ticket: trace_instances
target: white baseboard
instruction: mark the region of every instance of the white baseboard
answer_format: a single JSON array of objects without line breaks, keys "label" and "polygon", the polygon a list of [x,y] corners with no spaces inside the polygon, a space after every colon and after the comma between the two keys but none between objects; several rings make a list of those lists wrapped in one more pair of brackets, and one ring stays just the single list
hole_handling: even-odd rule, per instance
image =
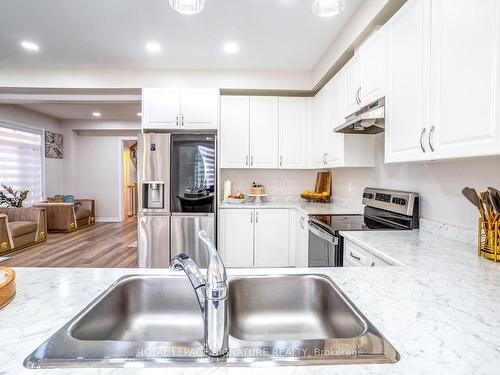
[{"label": "white baseboard", "polygon": [[122,218],[118,217],[96,217],[96,222],[121,222],[123,221]]}]

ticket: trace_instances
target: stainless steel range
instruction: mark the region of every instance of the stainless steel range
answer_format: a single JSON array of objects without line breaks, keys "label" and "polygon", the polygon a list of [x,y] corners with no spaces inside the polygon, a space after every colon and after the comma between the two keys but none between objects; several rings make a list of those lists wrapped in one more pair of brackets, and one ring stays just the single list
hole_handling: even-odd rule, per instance
[{"label": "stainless steel range", "polygon": [[363,195],[364,214],[351,215],[311,215],[309,222],[309,241],[308,262],[309,267],[325,267],[332,266],[343,267],[343,238],[338,232],[343,231],[393,230],[404,230],[419,229],[419,197],[418,193],[370,188],[365,188]]}]

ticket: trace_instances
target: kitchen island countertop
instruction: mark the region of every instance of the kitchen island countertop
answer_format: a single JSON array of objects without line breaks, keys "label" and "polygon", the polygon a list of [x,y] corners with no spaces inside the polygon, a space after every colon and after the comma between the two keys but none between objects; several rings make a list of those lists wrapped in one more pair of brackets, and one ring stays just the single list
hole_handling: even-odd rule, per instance
[{"label": "kitchen island countertop", "polygon": [[[403,266],[364,268],[264,269],[229,269],[228,275],[246,274],[321,273],[329,275],[353,302],[399,351],[401,358],[398,363],[386,365],[350,365],[294,367],[272,367],[273,374],[490,374],[497,374],[500,367],[500,265],[477,257],[474,247],[416,230],[392,232],[344,232],[343,236],[382,256],[398,260]],[[0,374],[44,374],[51,375],[72,374],[204,374],[208,371],[214,374],[243,375],[256,373],[256,369],[249,367],[185,368],[137,369],[73,369],[29,370],[22,366],[23,359],[121,276],[128,274],[170,274],[169,270],[37,268],[16,268],[18,293],[13,302],[0,312]]]}]

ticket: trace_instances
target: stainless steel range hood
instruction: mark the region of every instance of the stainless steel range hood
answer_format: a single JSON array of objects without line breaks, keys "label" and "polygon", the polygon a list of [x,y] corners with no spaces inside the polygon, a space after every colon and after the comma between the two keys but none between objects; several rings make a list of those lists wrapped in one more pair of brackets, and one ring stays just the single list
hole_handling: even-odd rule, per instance
[{"label": "stainless steel range hood", "polygon": [[385,121],[385,98],[382,98],[362,108],[346,118],[346,122],[335,129],[335,132],[350,134],[376,134],[384,131]]}]

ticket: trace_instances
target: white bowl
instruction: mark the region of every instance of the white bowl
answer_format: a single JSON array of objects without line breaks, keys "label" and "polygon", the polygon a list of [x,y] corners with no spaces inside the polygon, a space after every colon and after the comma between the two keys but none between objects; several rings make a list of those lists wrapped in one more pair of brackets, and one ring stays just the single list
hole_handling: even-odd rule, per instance
[{"label": "white bowl", "polygon": [[233,204],[243,203],[245,202],[245,198],[240,199],[238,198],[227,198],[227,202]]}]

